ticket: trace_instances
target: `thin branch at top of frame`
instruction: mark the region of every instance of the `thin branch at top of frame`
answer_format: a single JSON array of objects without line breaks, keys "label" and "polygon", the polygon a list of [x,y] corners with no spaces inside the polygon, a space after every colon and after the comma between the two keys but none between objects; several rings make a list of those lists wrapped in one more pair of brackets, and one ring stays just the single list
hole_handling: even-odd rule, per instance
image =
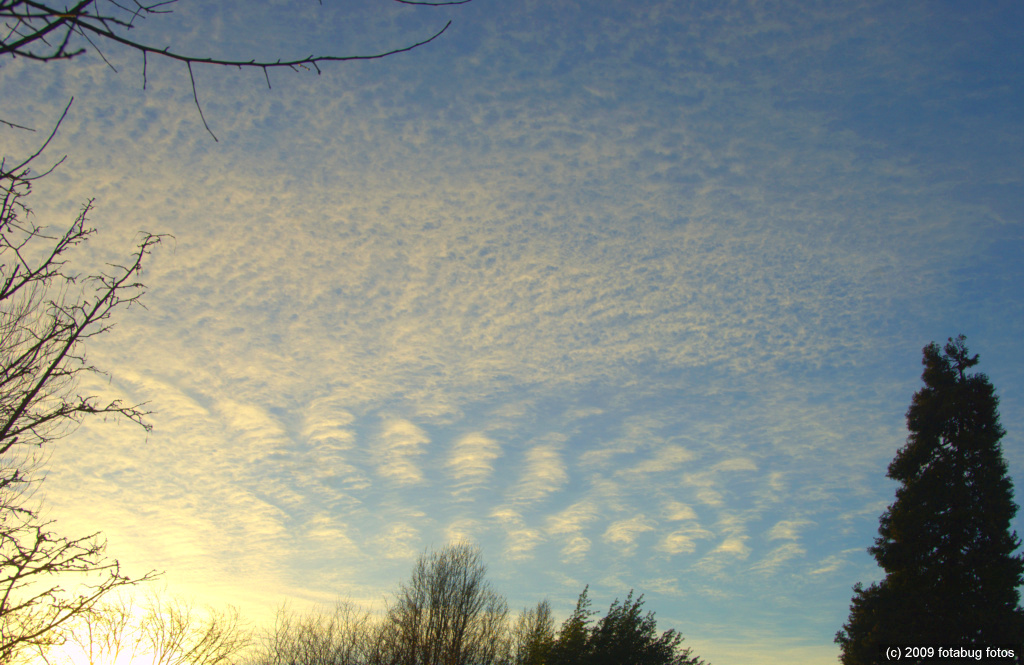
[{"label": "thin branch at top of frame", "polygon": [[[34,0],[0,0],[0,53],[40,61],[67,60],[82,54],[88,49],[69,45],[75,35],[83,39],[113,68],[100,49],[97,41],[106,40],[141,52],[143,57],[143,89],[146,85],[148,58],[150,54],[184,63],[188,71],[194,101],[206,131],[217,140],[205,118],[199,100],[192,65],[199,64],[262,69],[269,87],[268,70],[277,68],[312,69],[321,74],[319,63],[375,60],[411,51],[434,41],[452,26],[450,19],[442,28],[425,39],[405,46],[370,54],[346,55],[315,55],[289,60],[236,60],[197,56],[175,51],[168,47],[161,48],[126,37],[118,33],[130,31],[139,20],[151,15],[171,13],[175,0],[81,0],[70,7]],[[434,7],[467,4],[473,0],[393,0],[401,4]]]}]

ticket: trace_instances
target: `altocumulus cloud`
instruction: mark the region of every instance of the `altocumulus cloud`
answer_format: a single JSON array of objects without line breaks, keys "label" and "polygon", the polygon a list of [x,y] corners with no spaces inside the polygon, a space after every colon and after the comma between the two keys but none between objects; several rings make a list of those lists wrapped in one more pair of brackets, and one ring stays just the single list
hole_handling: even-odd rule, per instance
[{"label": "altocumulus cloud", "polygon": [[378,473],[382,476],[401,484],[410,484],[422,482],[424,478],[422,471],[416,464],[415,459],[425,453],[424,447],[430,440],[422,429],[406,420],[396,420],[386,424],[381,435],[380,456],[378,462]]},{"label": "altocumulus cloud", "polygon": [[566,466],[561,454],[564,438],[559,435],[548,437],[555,440],[534,445],[526,450],[522,474],[518,485],[512,490],[512,499],[519,503],[531,503],[537,501],[554,492],[564,485],[568,478]]},{"label": "altocumulus cloud", "polygon": [[625,553],[631,553],[635,547],[637,538],[644,533],[654,530],[656,526],[655,522],[640,514],[628,519],[616,521],[609,525],[603,534],[603,538],[606,542],[620,546]]},{"label": "altocumulus cloud", "polygon": [[450,454],[448,465],[451,470],[453,481],[452,493],[457,496],[464,496],[480,486],[490,476],[494,469],[493,463],[501,454],[501,449],[496,441],[480,433],[471,433],[460,438],[454,445]]}]

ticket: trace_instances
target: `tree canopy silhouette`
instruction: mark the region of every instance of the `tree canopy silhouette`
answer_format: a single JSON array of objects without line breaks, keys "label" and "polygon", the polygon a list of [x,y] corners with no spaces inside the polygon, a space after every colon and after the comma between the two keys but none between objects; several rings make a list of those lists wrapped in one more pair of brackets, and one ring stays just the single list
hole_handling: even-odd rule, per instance
[{"label": "tree canopy silhouette", "polygon": [[489,665],[502,663],[506,649],[507,601],[491,587],[486,578],[486,570],[479,547],[466,543],[454,543],[437,552],[425,552],[419,557],[409,581],[401,584],[394,601],[388,608],[386,625],[380,640],[380,656],[375,662],[398,665]]},{"label": "tree canopy silhouette", "polygon": [[1019,605],[1019,587],[1024,581],[1024,560],[1016,551],[1022,542],[1009,526],[1018,509],[1000,443],[1005,431],[1000,426],[996,393],[986,374],[969,372],[978,362],[978,355],[970,356],[962,334],[941,348],[933,342],[923,349],[923,387],[916,393],[906,415],[909,437],[888,467],[888,477],[900,483],[894,503],[880,516],[879,534],[869,551],[885,572],[884,579],[865,588],[859,583],[855,586],[849,619],[834,639],[841,649],[841,661],[847,665],[882,662],[878,645],[892,644],[986,646],[1024,643],[1024,615]]},{"label": "tree canopy silhouette", "polygon": [[683,636],[673,629],[658,634],[656,620],[653,612],[642,613],[643,595],[634,598],[632,589],[624,601],[615,600],[604,617],[591,626],[591,618],[595,613],[589,609],[588,587],[578,597],[576,608],[563,624],[548,654],[546,665],[706,665],[690,649],[681,647]]}]

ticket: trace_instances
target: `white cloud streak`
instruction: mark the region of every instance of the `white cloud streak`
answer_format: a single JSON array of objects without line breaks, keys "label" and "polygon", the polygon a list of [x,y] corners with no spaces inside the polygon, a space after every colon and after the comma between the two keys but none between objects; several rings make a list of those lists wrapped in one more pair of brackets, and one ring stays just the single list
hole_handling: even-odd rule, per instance
[{"label": "white cloud streak", "polygon": [[453,481],[453,495],[465,495],[471,492],[487,480],[494,470],[494,462],[501,454],[500,448],[496,441],[480,433],[471,433],[460,438],[452,448],[449,458],[448,465],[451,470]]},{"label": "white cloud streak", "polygon": [[424,478],[422,471],[415,463],[415,459],[426,452],[424,447],[431,442],[422,429],[405,420],[396,420],[385,425],[381,438],[381,451],[378,464],[379,475],[400,484],[413,484],[422,482]]},{"label": "white cloud streak", "polygon": [[537,501],[560,489],[568,479],[565,463],[560,452],[562,447],[560,443],[540,443],[531,447],[526,451],[522,474],[518,484],[513,490],[511,497],[514,501],[529,503]]}]

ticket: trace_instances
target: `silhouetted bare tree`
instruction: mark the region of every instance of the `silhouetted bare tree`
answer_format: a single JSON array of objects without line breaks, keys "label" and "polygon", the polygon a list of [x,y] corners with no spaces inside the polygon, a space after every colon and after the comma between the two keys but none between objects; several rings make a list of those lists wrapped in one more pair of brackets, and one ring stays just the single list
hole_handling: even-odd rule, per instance
[{"label": "silhouetted bare tree", "polygon": [[315,611],[300,616],[285,607],[279,608],[274,627],[258,637],[256,647],[247,662],[251,665],[362,665],[369,662],[376,628],[371,623],[369,614],[346,602],[339,602],[331,612]]},{"label": "silhouetted bare tree", "polygon": [[549,602],[543,599],[535,607],[524,609],[518,618],[512,632],[511,642],[512,662],[516,665],[545,665],[554,642],[554,622]]},{"label": "silhouetted bare tree", "polygon": [[493,590],[485,578],[486,570],[480,550],[473,545],[461,543],[447,546],[440,551],[421,555],[408,582],[401,585],[394,602],[389,608],[386,622],[381,631],[375,662],[406,665],[490,665],[506,661],[508,652],[507,603],[503,597]]},{"label": "silhouetted bare tree", "polygon": [[[27,200],[36,176],[29,167],[42,150],[10,168],[0,159],[0,391],[0,662],[11,663],[22,651],[61,640],[61,626],[87,612],[109,591],[150,578],[132,579],[122,573],[117,561],[104,556],[104,544],[97,534],[70,539],[53,532],[52,523],[42,519],[30,496],[40,480],[36,473],[43,445],[70,433],[87,416],[118,416],[149,429],[142,406],[104,400],[76,392],[80,376],[100,372],[86,360],[85,341],[110,330],[115,315],[137,303],[144,290],[138,279],[144,259],[162,237],[144,233],[128,261],[95,275],[82,276],[70,268],[70,255],[95,232],[86,224],[91,202],[87,203],[67,229],[55,234],[33,222]],[[81,580],[81,586],[69,592],[58,583],[57,578]]]},{"label": "silhouetted bare tree", "polygon": [[145,662],[154,665],[228,665],[237,661],[250,642],[249,632],[243,628],[237,610],[217,611],[199,608],[181,599],[166,599],[152,592],[141,605],[127,598],[98,605],[93,612],[77,617],[69,627],[68,638],[60,650],[40,649],[39,659],[47,665],[77,665],[82,662],[103,663]]}]

